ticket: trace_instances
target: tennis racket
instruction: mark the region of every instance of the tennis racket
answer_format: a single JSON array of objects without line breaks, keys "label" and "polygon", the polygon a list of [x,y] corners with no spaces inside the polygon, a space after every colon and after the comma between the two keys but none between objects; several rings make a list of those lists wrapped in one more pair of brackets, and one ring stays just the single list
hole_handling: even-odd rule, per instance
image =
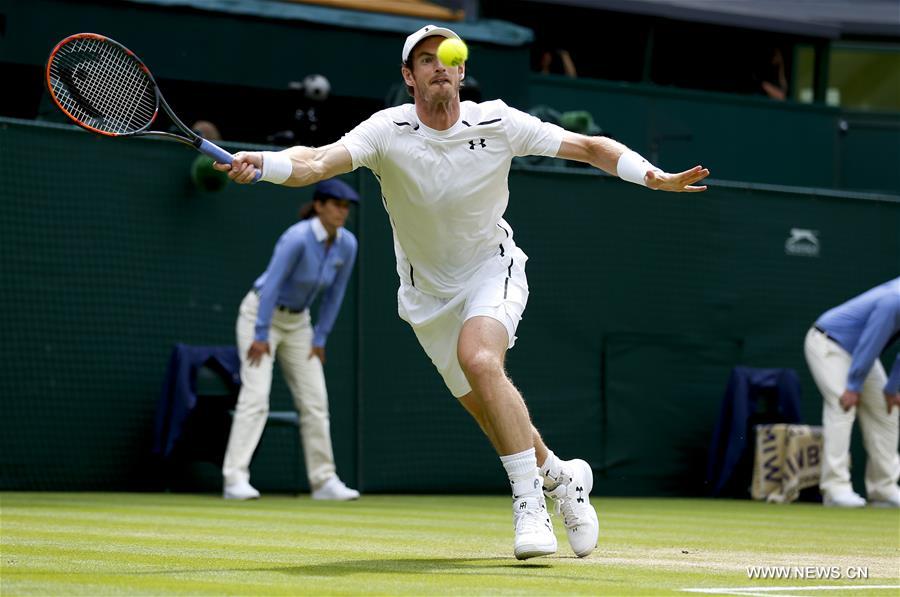
[{"label": "tennis racket", "polygon": [[[191,146],[220,163],[232,164],[233,155],[197,134],[180,121],[164,99],[150,71],[136,55],[119,43],[105,36],[92,33],[79,33],[65,38],[56,45],[49,56],[46,67],[46,84],[53,101],[61,111],[78,125],[92,132],[111,137],[146,136],[176,141]],[[149,129],[156,119],[160,105],[181,134]],[[256,180],[262,172],[257,171]]]}]

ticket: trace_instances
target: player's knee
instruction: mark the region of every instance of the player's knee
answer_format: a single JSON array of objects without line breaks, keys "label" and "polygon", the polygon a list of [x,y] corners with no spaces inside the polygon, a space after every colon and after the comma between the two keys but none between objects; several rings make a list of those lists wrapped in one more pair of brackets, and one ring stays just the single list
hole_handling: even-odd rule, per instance
[{"label": "player's knee", "polygon": [[499,375],[503,375],[503,368],[501,358],[489,350],[483,349],[477,349],[470,351],[464,351],[459,354],[460,364],[467,377],[470,381],[490,378]]}]

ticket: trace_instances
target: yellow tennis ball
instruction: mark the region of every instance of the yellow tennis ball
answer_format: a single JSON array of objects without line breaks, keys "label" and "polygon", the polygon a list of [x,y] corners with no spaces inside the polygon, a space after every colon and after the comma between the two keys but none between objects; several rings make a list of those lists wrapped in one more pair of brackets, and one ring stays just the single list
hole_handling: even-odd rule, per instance
[{"label": "yellow tennis ball", "polygon": [[468,49],[466,45],[462,40],[454,38],[447,38],[438,46],[437,55],[439,59],[445,66],[454,67],[460,66],[467,60],[468,54]]}]

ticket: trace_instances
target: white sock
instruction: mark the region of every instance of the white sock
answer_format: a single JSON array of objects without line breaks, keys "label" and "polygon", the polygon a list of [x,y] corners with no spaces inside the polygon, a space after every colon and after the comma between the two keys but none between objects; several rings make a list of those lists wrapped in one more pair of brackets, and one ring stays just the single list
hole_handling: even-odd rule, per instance
[{"label": "white sock", "polygon": [[508,475],[514,498],[517,499],[528,496],[541,496],[541,486],[534,448],[532,447],[525,451],[510,455],[499,457]]},{"label": "white sock", "polygon": [[561,472],[562,462],[554,453],[553,451],[548,449],[548,455],[543,464],[540,465],[540,472],[543,479],[543,488],[547,490],[553,490],[558,486],[559,482],[558,480]]}]

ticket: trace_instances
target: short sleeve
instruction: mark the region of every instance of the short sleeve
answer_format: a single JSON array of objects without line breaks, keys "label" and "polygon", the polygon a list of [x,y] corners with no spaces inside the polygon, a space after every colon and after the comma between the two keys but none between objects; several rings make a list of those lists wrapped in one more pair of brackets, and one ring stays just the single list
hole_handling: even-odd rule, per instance
[{"label": "short sleeve", "polygon": [[366,167],[374,172],[379,173],[381,159],[385,152],[387,145],[388,135],[391,131],[389,119],[381,113],[376,113],[343,136],[339,141],[350,153],[352,160],[352,166],[354,170],[360,167]]},{"label": "short sleeve", "polygon": [[531,115],[511,107],[507,106],[505,119],[506,128],[512,151],[515,156],[536,155],[554,157],[558,154],[565,130],[556,125],[542,121]]}]

